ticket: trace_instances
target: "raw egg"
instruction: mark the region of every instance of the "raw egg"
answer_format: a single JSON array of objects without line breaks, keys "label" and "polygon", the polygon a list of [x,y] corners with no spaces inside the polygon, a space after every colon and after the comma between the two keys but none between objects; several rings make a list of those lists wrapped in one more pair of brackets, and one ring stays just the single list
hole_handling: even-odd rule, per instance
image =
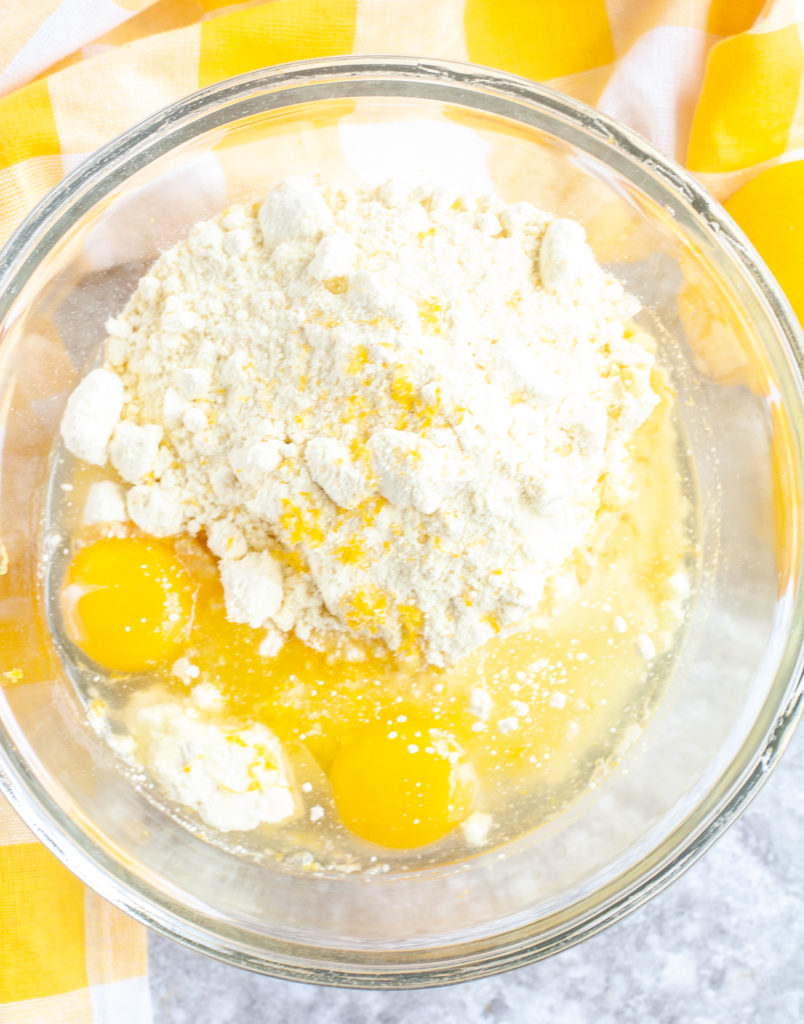
[{"label": "raw egg", "polygon": [[418,720],[407,720],[403,723],[372,726],[345,743],[335,756],[330,775],[337,810],[345,826],[364,839],[391,848],[414,848],[430,843],[442,837],[468,816],[472,808],[476,785],[475,771],[462,748],[449,735]]},{"label": "raw egg", "polygon": [[165,662],[187,637],[193,614],[194,585],[172,550],[163,544],[139,537],[111,537],[98,540],[81,549],[72,560],[67,571],[61,597],[65,628],[69,637],[89,658],[110,670],[122,672],[141,671]]}]

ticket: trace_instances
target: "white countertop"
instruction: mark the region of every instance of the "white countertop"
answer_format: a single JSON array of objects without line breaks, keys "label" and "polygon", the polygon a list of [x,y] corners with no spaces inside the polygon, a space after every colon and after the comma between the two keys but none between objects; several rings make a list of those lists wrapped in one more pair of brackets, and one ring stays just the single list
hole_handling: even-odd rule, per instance
[{"label": "white countertop", "polygon": [[350,991],[297,984],[254,975],[210,960],[155,935],[150,936],[151,991],[156,1024],[424,1024],[430,1020],[444,1024],[753,1024],[802,1024],[804,1020],[804,856],[804,728],[800,729],[763,790],[736,824],[680,879],[656,899],[604,933],[556,957],[510,973],[449,988],[393,992]]}]

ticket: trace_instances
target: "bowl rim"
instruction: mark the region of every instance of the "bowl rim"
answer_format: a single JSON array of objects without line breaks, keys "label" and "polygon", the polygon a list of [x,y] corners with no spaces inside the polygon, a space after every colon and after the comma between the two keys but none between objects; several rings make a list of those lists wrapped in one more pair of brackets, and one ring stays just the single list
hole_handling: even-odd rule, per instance
[{"label": "bowl rim", "polygon": [[[451,948],[436,961],[402,952],[367,959],[364,952],[320,950],[328,955],[311,964],[310,954],[320,948],[279,942],[280,948],[250,948],[209,916],[190,919],[175,900],[155,901],[123,866],[95,847],[87,849],[57,820],[59,811],[24,763],[14,756],[4,728],[0,727],[0,789],[34,833],[74,874],[112,904],[144,924],[190,948],[233,965],[291,980],[351,987],[395,988],[436,986],[468,980],[523,966],[582,941],[630,913],[675,880],[732,824],[763,785],[787,745],[804,708],[804,658],[800,645],[772,726],[764,736],[761,754],[723,791],[705,816],[700,802],[688,817],[699,819],[681,846],[672,842],[688,819],[676,826],[646,859],[622,872],[598,890],[571,905],[587,908],[534,940],[527,926]],[[444,103],[451,87],[483,92],[489,112],[513,102],[525,103],[580,126],[609,154],[620,154],[629,166],[636,161],[666,195],[669,211],[682,208],[699,219],[748,275],[786,341],[802,391],[804,336],[789,302],[749,240],[720,206],[691,175],[636,133],[590,107],[547,86],[507,72],[467,63],[409,56],[361,56],[345,55],[274,65],[225,80],[188,95],[139,122],[86,158],[36,205],[0,251],[0,324],[57,234],[66,210],[84,202],[83,213],[95,203],[93,188],[104,182],[109,188],[145,163],[154,137],[173,138],[183,125],[195,124],[204,112],[269,91],[290,95],[301,87],[336,81],[372,83],[407,81],[432,86]]]}]

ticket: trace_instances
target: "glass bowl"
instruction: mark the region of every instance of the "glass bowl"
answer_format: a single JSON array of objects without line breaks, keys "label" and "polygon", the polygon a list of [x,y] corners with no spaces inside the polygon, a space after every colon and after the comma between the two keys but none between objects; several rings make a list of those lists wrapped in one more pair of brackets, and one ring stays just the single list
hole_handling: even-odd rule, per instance
[{"label": "glass bowl", "polygon": [[[577,942],[623,916],[672,881],[734,820],[780,756],[801,709],[801,490],[803,413],[800,329],[783,295],[743,235],[697,183],[631,132],[583,105],[529,81],[487,69],[428,60],[347,57],[263,70],[202,90],[136,126],[87,160],[44,199],[16,233],[0,256],[0,418],[3,442],[0,475],[0,775],[3,789],[28,824],[71,870],[116,906],[175,939],[233,964],[296,980],[372,987],[424,986],[460,981],[531,962]],[[132,286],[158,253],[230,202],[261,195],[279,178],[296,173],[347,182],[382,180],[394,174],[452,183],[493,184],[507,201],[525,200],[583,223],[598,258],[644,302],[675,387],[697,518],[701,567],[679,657],[660,703],[636,745],[599,784],[541,828],[486,853],[429,868],[336,876],[286,864],[258,863],[210,844],[157,809],[122,773],[113,753],[91,728],[47,629],[41,563],[54,537],[45,530],[47,481],[61,413],[72,386],[97,360],[106,318],[121,309]]]}]

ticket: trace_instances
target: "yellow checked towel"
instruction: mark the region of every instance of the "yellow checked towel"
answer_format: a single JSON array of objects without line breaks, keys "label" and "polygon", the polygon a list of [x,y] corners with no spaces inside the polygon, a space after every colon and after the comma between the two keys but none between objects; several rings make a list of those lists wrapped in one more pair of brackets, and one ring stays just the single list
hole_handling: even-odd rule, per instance
[{"label": "yellow checked towel", "polygon": [[[0,38],[0,242],[4,242],[27,211],[87,154],[147,115],[193,91],[227,77],[280,62],[345,53],[422,54],[489,65],[546,82],[626,122],[696,174],[741,223],[779,279],[800,315],[804,312],[804,158],[803,23],[796,0],[456,0],[275,0],[232,3],[224,0],[4,0]],[[31,835],[0,797],[0,1023],[148,1024],[151,1018],[148,994],[145,933],[74,879]]]},{"label": "yellow checked towel", "polygon": [[147,977],[146,938],[144,928],[120,913],[71,875],[33,836],[0,795],[0,1023],[5,1024],[149,1024],[151,1016]]}]

